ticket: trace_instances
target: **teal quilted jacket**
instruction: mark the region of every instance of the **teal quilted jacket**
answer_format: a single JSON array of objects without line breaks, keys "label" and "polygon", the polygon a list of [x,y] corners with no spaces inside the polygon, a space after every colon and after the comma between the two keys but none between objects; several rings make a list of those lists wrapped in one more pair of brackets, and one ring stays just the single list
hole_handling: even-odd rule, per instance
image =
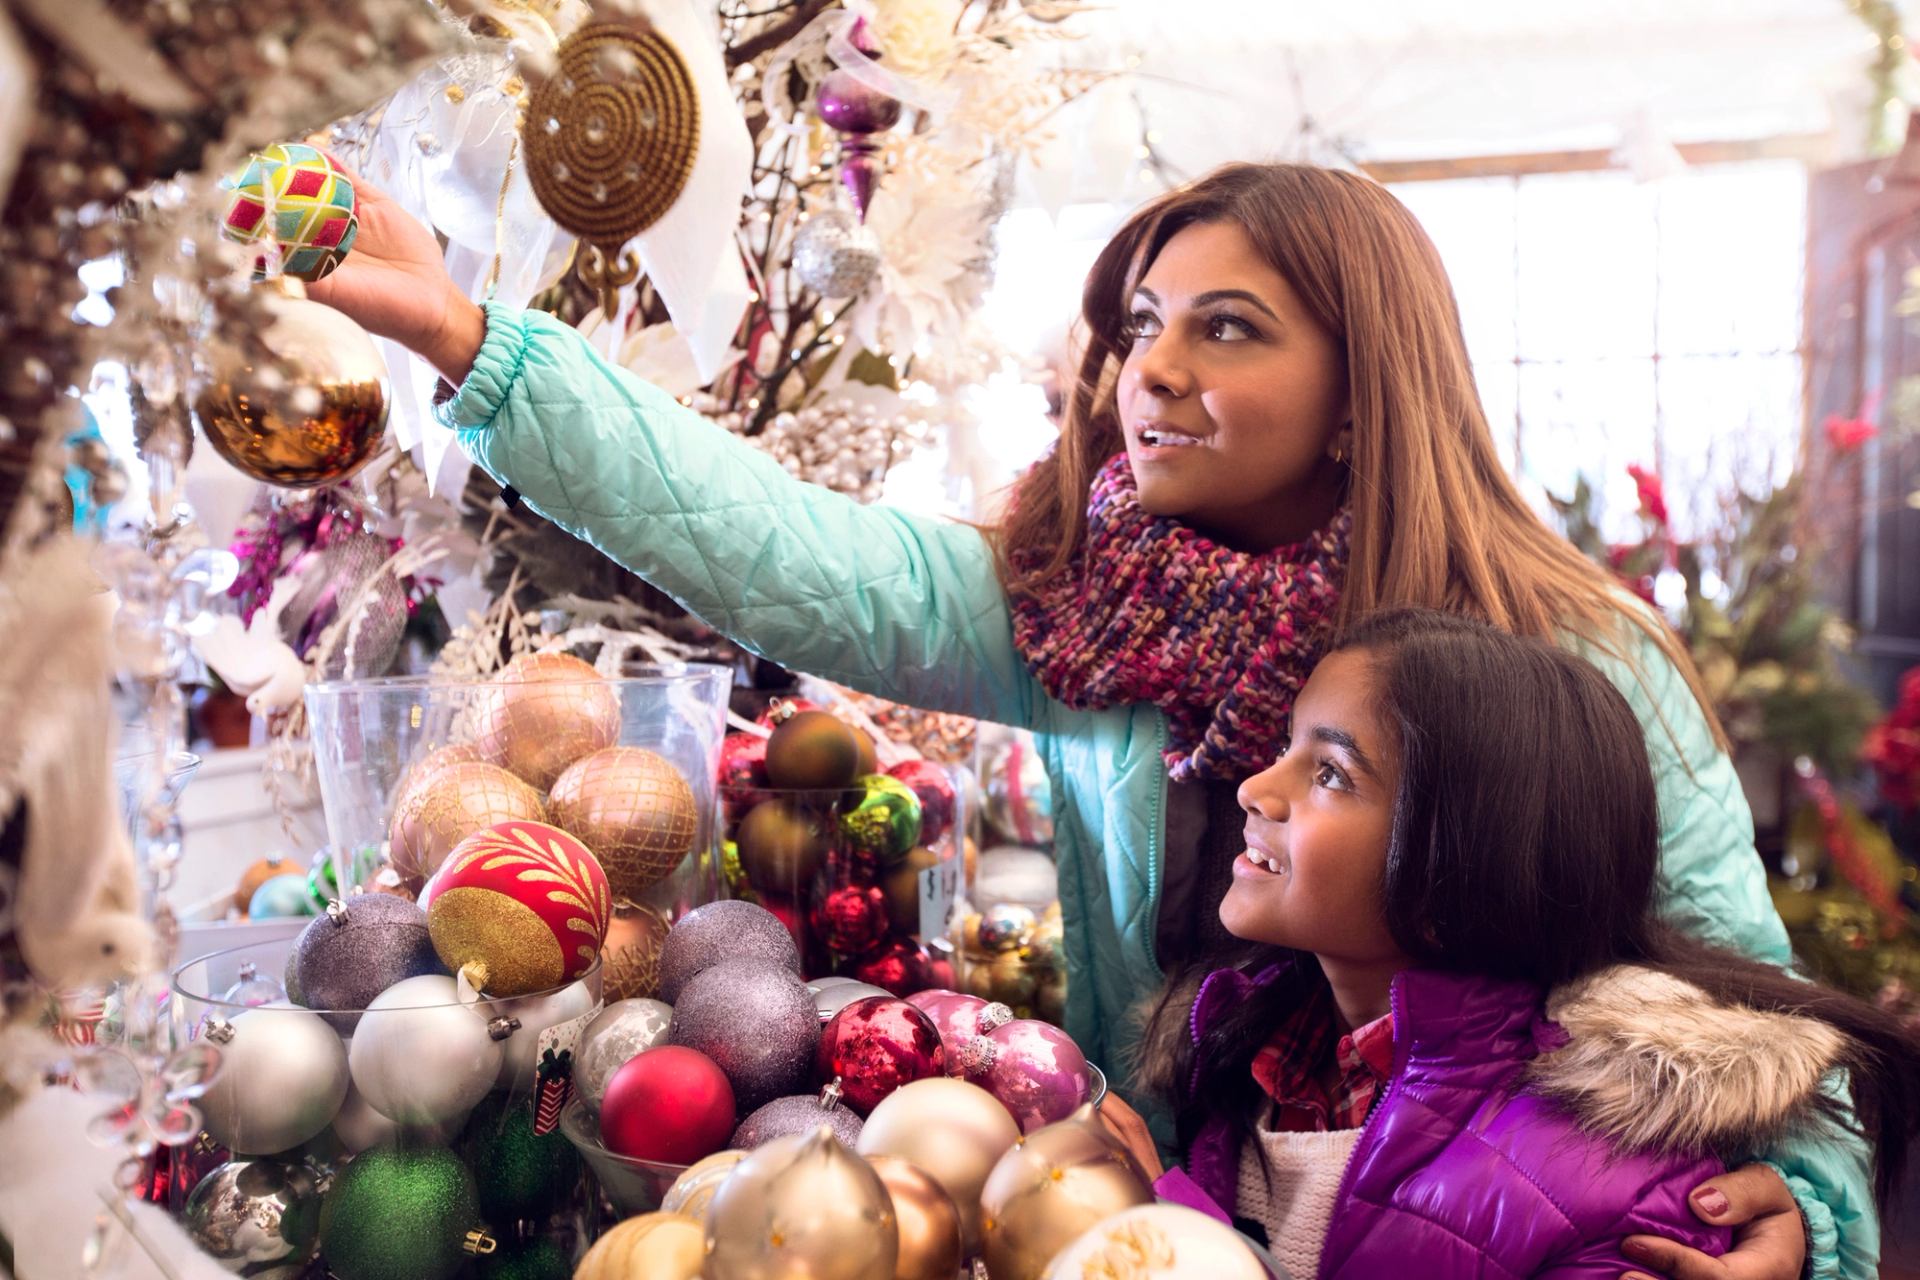
[{"label": "teal quilted jacket", "polygon": [[[1055,793],[1055,829],[1069,973],[1068,1029],[1093,1059],[1113,1067],[1129,1059],[1129,1009],[1162,982],[1154,951],[1164,832],[1166,722],[1151,705],[1076,711],[1050,698],[1029,674],[1014,646],[1008,605],[982,534],[970,527],[855,502],[790,478],[776,463],[623,370],[606,365],[574,331],[543,313],[488,306],[488,334],[469,378],[439,410],[475,461],[539,512],[673,596],[690,611],[758,655],[891,700],[1029,728],[1037,735]],[[1651,650],[1640,678],[1619,662],[1602,663],[1647,725],[1663,816],[1662,898],[1668,917],[1691,932],[1779,964],[1789,962],[1788,944],[1752,847],[1751,816],[1728,758],[1718,751],[1679,673]],[[1767,1153],[1802,1202],[1814,1244],[1814,1274],[1871,1280],[1879,1247],[1863,1148],[1807,1145]]]}]

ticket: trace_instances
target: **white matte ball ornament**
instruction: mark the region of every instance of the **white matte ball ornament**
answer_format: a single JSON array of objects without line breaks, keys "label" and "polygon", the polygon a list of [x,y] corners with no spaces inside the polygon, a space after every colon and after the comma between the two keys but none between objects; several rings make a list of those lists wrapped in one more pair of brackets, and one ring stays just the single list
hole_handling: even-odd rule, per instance
[{"label": "white matte ball ornament", "polygon": [[592,1012],[598,1002],[597,995],[583,979],[550,994],[484,1002],[479,1007],[486,1018],[506,1017],[518,1023],[504,1042],[504,1054],[497,1086],[522,1095],[534,1087],[538,1062],[540,1036],[543,1031]]},{"label": "white matte ball ornament", "polygon": [[370,1003],[353,1038],[348,1057],[354,1086],[372,1109],[404,1125],[445,1125],[470,1110],[494,1085],[505,1056],[504,1039],[511,1029],[501,1024],[498,1039],[476,1006],[459,1003],[455,978],[427,974],[397,983]]},{"label": "white matte ball ornament", "polygon": [[323,1131],[337,1115],[348,1089],[347,1055],[339,1036],[318,1015],[281,1001],[237,1013],[231,1020],[210,1016],[202,1034],[222,1052],[221,1071],[199,1102],[208,1134],[238,1155],[269,1155],[300,1145]]},{"label": "white matte ball ornament", "polygon": [[346,1098],[332,1125],[333,1134],[347,1151],[354,1154],[377,1147],[398,1145],[445,1146],[456,1136],[459,1124],[466,1116],[455,1117],[454,1124],[444,1126],[404,1127],[373,1109],[357,1091],[350,1087]]},{"label": "white matte ball ornament", "polygon": [[1159,1203],[1138,1206],[1103,1219],[1056,1254],[1045,1272],[1044,1280],[1078,1280],[1087,1275],[1123,1274],[1143,1280],[1186,1280],[1190,1277],[1205,1277],[1209,1280],[1269,1280],[1269,1272],[1235,1230],[1200,1212],[1173,1204]]},{"label": "white matte ball ornament", "polygon": [[827,299],[851,298],[866,289],[879,274],[882,257],[877,235],[849,212],[841,209],[828,209],[813,214],[797,231],[793,244],[792,265],[795,276],[807,287]]},{"label": "white matte ball ornament", "polygon": [[608,1004],[583,1032],[575,1058],[574,1083],[597,1111],[602,1104],[608,1083],[621,1066],[645,1050],[667,1042],[673,1009],[660,1000],[632,998]]}]

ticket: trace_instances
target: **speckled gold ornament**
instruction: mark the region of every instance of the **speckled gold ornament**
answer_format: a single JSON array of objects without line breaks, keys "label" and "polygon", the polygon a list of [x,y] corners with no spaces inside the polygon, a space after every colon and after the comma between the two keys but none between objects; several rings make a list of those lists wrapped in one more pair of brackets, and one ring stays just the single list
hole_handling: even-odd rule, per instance
[{"label": "speckled gold ornament", "polygon": [[698,816],[693,789],[676,768],[658,753],[636,747],[613,746],[593,753],[571,764],[554,783],[548,800],[550,821],[582,839],[599,859],[617,900],[632,900],[673,871],[691,850],[698,831]]},{"label": "speckled gold ornament", "polygon": [[704,1229],[700,1221],[684,1213],[663,1211],[645,1214],[623,1221],[601,1236],[582,1259],[573,1273],[573,1280],[697,1280],[705,1258]]},{"label": "speckled gold ornament", "polygon": [[980,1195],[985,1260],[995,1280],[1039,1280],[1052,1258],[1082,1233],[1109,1216],[1155,1200],[1149,1178],[1136,1159],[1108,1131],[1089,1102],[1065,1119],[1026,1135],[996,1163]]},{"label": "speckled gold ornament", "polygon": [[432,876],[459,842],[475,832],[506,820],[541,820],[545,813],[538,793],[515,775],[493,764],[468,759],[427,769],[428,759],[397,802],[389,826],[389,860],[404,882],[417,884]]},{"label": "speckled gold ornament", "polygon": [[657,998],[660,986],[660,953],[669,929],[668,917],[656,908],[644,906],[624,906],[614,910],[603,947],[603,997],[609,1002],[636,997]]},{"label": "speckled gold ornament", "polygon": [[618,739],[621,720],[617,693],[591,665],[566,653],[523,654],[502,670],[477,703],[474,741],[488,761],[507,769],[540,791],[548,790],[567,767],[583,757],[613,745]]}]

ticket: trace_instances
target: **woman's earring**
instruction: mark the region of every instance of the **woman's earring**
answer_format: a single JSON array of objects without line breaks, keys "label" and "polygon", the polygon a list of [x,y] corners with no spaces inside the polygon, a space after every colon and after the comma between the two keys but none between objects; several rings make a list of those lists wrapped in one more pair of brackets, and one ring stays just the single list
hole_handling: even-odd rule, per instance
[{"label": "woman's earring", "polygon": [[1337,464],[1345,464],[1347,460],[1346,452],[1341,446],[1335,446],[1331,451],[1330,455],[1332,460]]}]

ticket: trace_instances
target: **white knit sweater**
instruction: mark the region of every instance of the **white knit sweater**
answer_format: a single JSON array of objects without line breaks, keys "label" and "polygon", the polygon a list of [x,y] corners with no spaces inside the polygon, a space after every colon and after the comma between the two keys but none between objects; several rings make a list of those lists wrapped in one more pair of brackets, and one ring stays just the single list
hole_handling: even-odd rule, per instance
[{"label": "white knit sweater", "polygon": [[[1237,1202],[1238,1214],[1261,1224],[1267,1231],[1270,1251],[1296,1280],[1313,1280],[1341,1181],[1362,1131],[1358,1128],[1321,1132],[1274,1132],[1263,1121],[1257,1129],[1257,1140],[1248,1140],[1241,1149]],[[1257,1151],[1264,1150],[1268,1168],[1263,1172]]]}]

